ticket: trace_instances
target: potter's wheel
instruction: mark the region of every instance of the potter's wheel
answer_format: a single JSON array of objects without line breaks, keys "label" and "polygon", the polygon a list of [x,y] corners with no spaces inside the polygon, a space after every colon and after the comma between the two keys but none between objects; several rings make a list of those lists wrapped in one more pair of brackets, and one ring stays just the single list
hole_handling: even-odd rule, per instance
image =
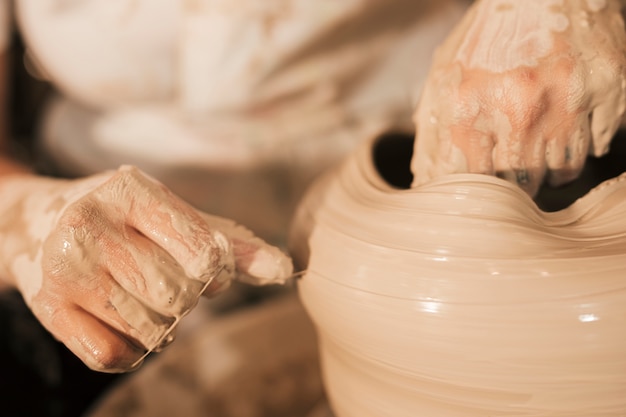
[{"label": "potter's wheel", "polygon": [[325,400],[319,368],[316,336],[313,327],[295,295],[291,294],[224,316],[202,319],[191,328],[183,328],[176,342],[161,353],[154,356],[137,371],[129,374],[96,404],[87,417],[121,416],[140,417],[176,416],[181,417],[213,416],[226,417],[279,417],[283,416],[330,417],[331,413]]}]

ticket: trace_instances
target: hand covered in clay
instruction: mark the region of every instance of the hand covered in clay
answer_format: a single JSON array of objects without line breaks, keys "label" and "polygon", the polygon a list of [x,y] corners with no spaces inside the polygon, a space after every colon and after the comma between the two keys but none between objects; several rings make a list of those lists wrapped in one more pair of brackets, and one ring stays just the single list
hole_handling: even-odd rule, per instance
[{"label": "hand covered in clay", "polygon": [[139,364],[145,353],[167,342],[170,330],[197,302],[200,294],[210,295],[225,288],[235,276],[256,284],[281,282],[292,274],[291,262],[288,257],[233,222],[199,212],[176,197],[162,185],[134,168],[124,167],[119,170],[79,180],[56,180],[30,176],[14,176],[2,182],[0,192],[5,202],[0,201],[0,230],[4,240],[0,244],[0,274],[12,281],[42,324],[92,369],[109,372],[129,371]]},{"label": "hand covered in clay", "polygon": [[475,3],[459,25],[437,52],[418,107],[414,117],[417,127],[415,147],[411,166],[414,176],[414,185],[422,184],[435,177],[451,173],[467,172],[496,175],[516,183],[532,197],[546,177],[553,186],[575,179],[583,167],[588,152],[599,156],[606,152],[624,111],[626,96],[626,38],[619,2],[615,0],[482,0]]}]

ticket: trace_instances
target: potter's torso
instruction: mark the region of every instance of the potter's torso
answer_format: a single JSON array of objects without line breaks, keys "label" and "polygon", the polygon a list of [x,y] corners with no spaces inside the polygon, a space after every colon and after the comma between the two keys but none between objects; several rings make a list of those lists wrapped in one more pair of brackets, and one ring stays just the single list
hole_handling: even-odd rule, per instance
[{"label": "potter's torso", "polygon": [[[329,0],[217,1],[118,0],[106,3],[95,1],[23,0],[16,4],[17,21],[41,75],[54,83],[64,96],[51,104],[43,128],[45,148],[70,174],[85,174],[127,163],[134,164],[165,181],[186,198],[198,197],[198,188],[186,181],[169,180],[192,166],[194,171],[245,172],[252,170],[292,172],[294,177],[279,189],[300,188],[312,176],[362,139],[391,128],[411,129],[410,116],[429,66],[431,54],[465,10],[465,0],[428,1],[398,0],[392,1],[355,0],[338,2]],[[192,201],[206,209],[225,214],[227,208],[204,201]],[[253,186],[251,193],[269,188],[275,180],[267,178],[267,184]],[[239,180],[228,180],[229,184],[243,187]]]}]

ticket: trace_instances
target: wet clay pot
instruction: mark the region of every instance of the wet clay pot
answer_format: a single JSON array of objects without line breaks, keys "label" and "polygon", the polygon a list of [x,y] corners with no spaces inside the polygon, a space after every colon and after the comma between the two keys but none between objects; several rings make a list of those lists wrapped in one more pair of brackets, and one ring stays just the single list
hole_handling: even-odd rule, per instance
[{"label": "wet clay pot", "polygon": [[403,189],[388,182],[397,170],[408,170],[408,160],[394,159],[393,152],[380,156],[383,143],[372,141],[362,146],[338,169],[316,183],[300,207],[290,241],[297,259],[309,269],[298,285],[302,301],[318,331],[325,386],[337,417],[402,416],[455,417],[517,416],[550,417],[614,417],[626,415],[626,176],[604,182],[563,210],[545,213],[515,185],[494,177],[462,174],[444,177],[415,189]]}]

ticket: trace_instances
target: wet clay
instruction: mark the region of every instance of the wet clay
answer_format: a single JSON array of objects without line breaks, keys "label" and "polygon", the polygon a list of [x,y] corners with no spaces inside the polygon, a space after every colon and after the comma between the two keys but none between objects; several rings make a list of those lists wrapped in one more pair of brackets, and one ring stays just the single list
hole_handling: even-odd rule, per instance
[{"label": "wet clay", "polygon": [[175,324],[194,306],[202,292],[211,295],[226,288],[232,279],[239,276],[251,283],[262,284],[284,281],[292,272],[291,261],[277,249],[266,244],[242,227],[230,221],[199,212],[176,197],[159,183],[132,167],[122,167],[118,171],[105,173],[77,181],[45,179],[24,174],[3,179],[0,189],[2,196],[0,230],[3,236],[0,246],[0,276],[18,288],[37,317],[47,329],[94,369],[113,372],[127,370],[136,366],[144,354],[171,340],[170,333]]},{"label": "wet clay", "polygon": [[626,34],[620,10],[620,2],[616,0],[535,0],[520,2],[505,0],[484,0],[475,3],[459,25],[437,52],[422,98],[414,117],[417,128],[414,160],[412,164],[415,185],[422,184],[439,175],[468,172],[496,175],[516,183],[530,195],[534,195],[546,176],[554,186],[576,179],[589,152],[598,156],[606,153],[626,107]]},{"label": "wet clay", "polygon": [[626,311],[626,176],[605,182],[564,210],[550,213],[541,211],[524,191],[507,181],[490,176],[473,174],[452,174],[411,189],[399,189],[383,181],[372,160],[373,142],[363,145],[344,165],[318,182],[301,205],[292,236],[294,254],[301,264],[308,264],[308,274],[298,282],[300,296],[319,333],[325,384],[337,417],[412,416],[457,417],[514,416],[618,417],[626,414],[626,340],[623,336]]}]

